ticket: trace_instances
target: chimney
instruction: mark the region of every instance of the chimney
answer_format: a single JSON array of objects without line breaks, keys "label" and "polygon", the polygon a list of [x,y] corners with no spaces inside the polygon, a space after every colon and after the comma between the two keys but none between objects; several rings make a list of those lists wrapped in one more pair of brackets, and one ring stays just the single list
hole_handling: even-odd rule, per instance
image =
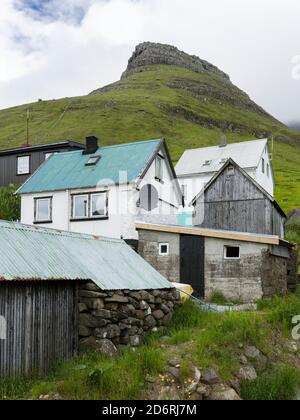
[{"label": "chimney", "polygon": [[227,139],[226,135],[222,135],[221,138],[220,142],[220,146],[218,146],[222,148],[227,146]]},{"label": "chimney", "polygon": [[84,155],[94,154],[98,149],[98,138],[94,136],[90,136],[86,137],[86,147],[84,151],[83,152]]}]

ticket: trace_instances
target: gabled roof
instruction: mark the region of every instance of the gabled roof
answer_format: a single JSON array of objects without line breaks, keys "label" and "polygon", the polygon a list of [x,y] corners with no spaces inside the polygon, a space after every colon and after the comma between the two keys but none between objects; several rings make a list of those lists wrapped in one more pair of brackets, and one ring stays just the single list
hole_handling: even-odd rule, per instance
[{"label": "gabled roof", "polygon": [[[101,147],[93,154],[86,155],[79,151],[55,154],[42,164],[38,170],[32,175],[18,191],[19,194],[44,192],[48,192],[60,190],[90,188],[120,183],[120,172],[126,172],[128,180],[122,180],[121,183],[131,183],[137,181],[142,177],[159,150],[164,144],[163,139],[152,140],[111,146]],[[89,159],[98,155],[100,158],[96,165],[85,166]]]},{"label": "gabled roof", "polygon": [[127,245],[124,241],[48,229],[4,221],[0,221],[0,281],[9,281],[84,280],[91,280],[103,290],[113,290],[128,289],[132,290],[155,289],[162,289],[172,287],[170,283],[149,264]]},{"label": "gabled roof", "polygon": [[224,147],[217,146],[195,149],[186,150],[180,159],[175,168],[177,176],[194,175],[204,173],[216,172],[220,170],[225,162],[230,158],[234,160],[241,168],[256,168],[261,160],[265,146],[267,145],[268,139],[259,140],[251,141],[229,144]]},{"label": "gabled roof", "polygon": [[271,195],[254,179],[242,168],[232,159],[228,159],[227,161],[221,168],[210,180],[191,202],[191,203],[188,205],[193,206],[198,199],[202,196],[204,196],[204,194],[210,187],[215,181],[223,172],[229,165],[233,166],[239,170],[247,179],[255,185],[258,190],[272,202],[279,212],[284,218],[288,218],[284,212],[279,205],[272,195]]},{"label": "gabled roof", "polygon": [[10,155],[17,154],[21,154],[19,153],[25,154],[29,152],[38,151],[45,151],[54,149],[58,149],[70,147],[76,149],[84,149],[85,145],[84,144],[69,140],[65,141],[46,144],[32,145],[15,148],[8,149],[4,149],[0,150],[0,156]]}]

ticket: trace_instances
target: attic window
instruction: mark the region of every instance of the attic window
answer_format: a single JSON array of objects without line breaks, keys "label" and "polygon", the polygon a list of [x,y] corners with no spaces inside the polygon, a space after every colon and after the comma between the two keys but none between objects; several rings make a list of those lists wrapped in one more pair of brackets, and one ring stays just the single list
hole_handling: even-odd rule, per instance
[{"label": "attic window", "polygon": [[206,160],[203,164],[203,166],[210,166],[212,162],[211,160]]},{"label": "attic window", "polygon": [[85,165],[88,166],[93,166],[97,164],[101,157],[102,156],[92,156],[94,157],[90,157],[88,161],[87,161]]},{"label": "attic window", "polygon": [[234,176],[235,172],[235,168],[233,166],[229,166],[227,169],[227,176]]}]

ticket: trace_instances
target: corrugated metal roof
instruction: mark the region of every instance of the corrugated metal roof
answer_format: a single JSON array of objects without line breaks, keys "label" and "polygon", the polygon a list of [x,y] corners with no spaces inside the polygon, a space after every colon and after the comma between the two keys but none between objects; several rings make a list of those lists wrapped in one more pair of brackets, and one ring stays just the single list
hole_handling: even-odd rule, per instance
[{"label": "corrugated metal roof", "polygon": [[0,220],[0,280],[91,280],[104,290],[113,290],[126,289],[135,290],[171,288],[171,284],[123,241],[106,238],[99,238],[92,236],[30,226]]},{"label": "corrugated metal roof", "polygon": [[[115,184],[119,183],[119,173],[125,171],[127,174],[128,182],[132,182],[138,179],[143,173],[151,159],[162,143],[162,140],[151,140],[147,141],[103,147],[99,148],[95,154],[89,155],[85,155],[80,151],[61,153],[56,154],[49,158],[17,192],[23,194],[23,193],[48,192],[57,190],[76,189],[94,187],[98,185],[107,185],[111,183]],[[100,156],[101,158],[97,164],[93,166],[85,166],[89,159],[94,156]]]},{"label": "corrugated metal roof", "polygon": [[268,141],[266,138],[262,140],[259,140],[230,144],[225,147],[216,146],[204,148],[186,150],[177,164],[175,169],[178,176],[215,172],[219,171],[223,166],[226,161],[230,158],[234,160],[241,168],[254,168],[258,166],[265,147]]}]

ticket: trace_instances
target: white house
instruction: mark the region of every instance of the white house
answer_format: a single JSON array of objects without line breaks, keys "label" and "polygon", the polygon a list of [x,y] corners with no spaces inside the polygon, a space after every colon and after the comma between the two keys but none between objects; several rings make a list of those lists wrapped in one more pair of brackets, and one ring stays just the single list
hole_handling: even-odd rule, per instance
[{"label": "white house", "polygon": [[269,149],[267,139],[228,144],[225,137],[221,141],[220,146],[216,146],[203,148],[186,150],[177,164],[175,170],[187,204],[191,202],[194,198],[223,166],[230,158],[233,160],[243,169],[272,196],[274,195],[275,180],[272,165],[272,160]]},{"label": "white house", "polygon": [[179,184],[168,151],[166,144],[163,140],[154,140],[102,147],[98,147],[97,137],[87,137],[86,150],[54,154],[33,174],[17,192],[21,197],[21,222],[30,225],[46,225],[52,228],[82,233],[134,240],[139,238],[135,229],[135,220],[175,222],[179,206],[182,204],[182,196]]}]

